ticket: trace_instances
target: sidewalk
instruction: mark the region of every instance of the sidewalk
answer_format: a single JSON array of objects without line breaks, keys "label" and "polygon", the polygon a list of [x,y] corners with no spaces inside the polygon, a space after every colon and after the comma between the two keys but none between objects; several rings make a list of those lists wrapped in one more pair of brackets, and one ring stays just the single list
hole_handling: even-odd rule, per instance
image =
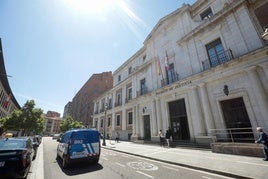
[{"label": "sidewalk", "polygon": [[262,158],[234,155],[226,154],[214,153],[209,150],[200,149],[182,148],[178,147],[174,148],[164,148],[157,145],[151,144],[140,144],[131,142],[123,141],[118,142],[120,143],[115,143],[114,140],[106,140],[106,146],[101,146],[104,148],[117,151],[146,158],[165,162],[177,165],[191,168],[210,172],[232,177],[237,178],[245,178],[264,179],[268,179],[268,162],[262,160]]}]

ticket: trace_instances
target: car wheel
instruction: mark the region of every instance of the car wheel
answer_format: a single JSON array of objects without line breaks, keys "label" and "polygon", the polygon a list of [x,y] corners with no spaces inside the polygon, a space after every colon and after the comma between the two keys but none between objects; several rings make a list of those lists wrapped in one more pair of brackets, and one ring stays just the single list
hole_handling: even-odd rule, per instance
[{"label": "car wheel", "polygon": [[62,162],[62,166],[64,169],[68,168],[68,164],[66,156],[63,156]]},{"label": "car wheel", "polygon": [[95,159],[94,160],[94,164],[97,164],[99,161],[99,157]]}]

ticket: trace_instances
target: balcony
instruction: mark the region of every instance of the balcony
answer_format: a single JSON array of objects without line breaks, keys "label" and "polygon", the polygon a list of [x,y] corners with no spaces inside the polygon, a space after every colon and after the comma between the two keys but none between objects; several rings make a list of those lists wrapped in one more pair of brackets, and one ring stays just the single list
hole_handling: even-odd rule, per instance
[{"label": "balcony", "polygon": [[121,103],[123,102],[119,101],[115,103],[114,106],[114,107],[121,106],[123,104]]},{"label": "balcony", "polygon": [[139,91],[136,92],[137,96],[138,97],[146,94],[149,93],[148,89],[149,88],[145,87],[143,88]]},{"label": "balcony", "polygon": [[179,77],[179,76],[176,72],[172,74],[170,78],[165,78],[162,80],[161,81],[161,87],[163,87],[176,82],[180,80]]},{"label": "balcony", "polygon": [[210,56],[210,58],[203,61],[202,62],[203,71],[207,70],[213,67],[215,67],[219,65],[223,64],[234,59],[232,52],[232,50],[230,49],[220,52],[218,52],[218,53],[212,56]]}]

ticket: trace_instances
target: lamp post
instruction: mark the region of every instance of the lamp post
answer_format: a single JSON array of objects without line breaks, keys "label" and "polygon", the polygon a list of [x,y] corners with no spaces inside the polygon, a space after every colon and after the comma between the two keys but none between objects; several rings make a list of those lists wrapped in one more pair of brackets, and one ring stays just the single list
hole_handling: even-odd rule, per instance
[{"label": "lamp post", "polygon": [[104,121],[103,134],[103,141],[102,145],[105,146],[106,146],[106,140],[105,142],[106,134],[106,116],[107,118],[106,113],[108,106],[106,102],[105,107],[105,114]]}]

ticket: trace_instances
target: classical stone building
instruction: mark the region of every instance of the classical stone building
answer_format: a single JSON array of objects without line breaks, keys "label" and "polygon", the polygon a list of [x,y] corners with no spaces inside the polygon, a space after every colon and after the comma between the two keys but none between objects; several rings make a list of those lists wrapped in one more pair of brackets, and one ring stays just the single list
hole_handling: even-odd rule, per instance
[{"label": "classical stone building", "polygon": [[268,1],[242,0],[198,0],[192,5],[185,4],[180,8],[159,20],[144,42],[144,46],[116,70],[113,74],[113,88],[105,93],[94,101],[94,126],[101,131],[107,130],[107,134],[114,136],[114,132],[119,131],[121,140],[142,140],[159,141],[158,133],[160,129],[165,130],[171,127],[175,141],[201,143],[207,144],[215,140],[229,141],[252,142],[256,136],[255,130],[257,126],[261,126],[268,132],[268,96],[268,42],[263,38],[264,26],[268,24]]},{"label": "classical stone building", "polygon": [[[12,113],[15,109],[19,109],[21,108],[14,96],[11,89],[9,85],[8,79],[9,75],[8,76],[5,69],[4,58],[2,47],[1,38],[0,40],[0,118],[4,117]],[[1,128],[1,123],[0,126]]]},{"label": "classical stone building", "polygon": [[66,116],[68,114],[72,116],[74,120],[82,122],[85,126],[90,127],[92,126],[91,121],[92,123],[93,107],[93,100],[95,99],[106,91],[112,88],[113,77],[112,76],[112,72],[104,72],[97,74],[93,74],[89,79],[77,93],[74,97],[71,102],[68,102],[65,107],[63,116]]}]

